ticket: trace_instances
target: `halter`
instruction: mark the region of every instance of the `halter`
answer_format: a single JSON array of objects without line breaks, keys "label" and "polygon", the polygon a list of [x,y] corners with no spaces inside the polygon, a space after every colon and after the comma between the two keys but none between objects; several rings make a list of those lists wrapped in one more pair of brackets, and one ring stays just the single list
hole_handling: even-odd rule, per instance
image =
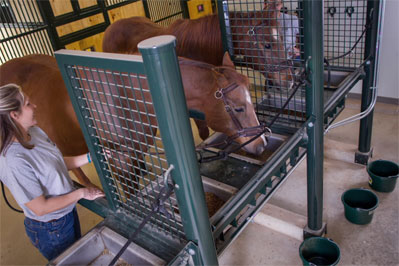
[{"label": "halter", "polygon": [[[291,59],[287,59],[279,61],[278,62],[272,65],[273,64],[265,64],[264,69],[265,67],[265,71],[270,72],[279,72],[283,70],[289,69],[293,67],[293,64]],[[250,39],[254,37],[254,42],[249,42],[255,46],[255,47],[259,49],[259,48],[264,50],[266,48],[258,46],[258,43],[256,31],[258,27],[265,26],[263,22],[259,24],[254,26],[253,26],[248,30],[247,35]]]},{"label": "halter", "polygon": [[226,140],[226,144],[230,144],[233,140],[239,137],[250,137],[255,136],[261,133],[261,132],[265,133],[266,126],[261,124],[257,126],[244,128],[241,124],[239,120],[234,113],[233,109],[229,103],[229,99],[227,99],[225,95],[230,92],[239,87],[240,86],[235,83],[233,83],[227,86],[228,87],[221,88],[215,92],[215,98],[223,100],[225,109],[226,111],[230,116],[234,124],[237,129],[237,133],[233,135],[228,137]]}]

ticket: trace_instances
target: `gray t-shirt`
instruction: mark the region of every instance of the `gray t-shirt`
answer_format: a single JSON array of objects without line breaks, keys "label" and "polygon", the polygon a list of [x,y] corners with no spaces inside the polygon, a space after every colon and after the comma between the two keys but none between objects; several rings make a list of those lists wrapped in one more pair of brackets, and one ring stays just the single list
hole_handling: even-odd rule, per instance
[{"label": "gray t-shirt", "polygon": [[297,36],[300,32],[299,31],[299,23],[298,18],[297,16],[284,13],[281,13],[281,15],[278,21],[284,33],[284,41],[287,52],[292,52],[296,44],[297,39],[296,41]]},{"label": "gray t-shirt", "polygon": [[10,145],[5,154],[0,154],[0,179],[9,189],[17,202],[24,212],[25,216],[40,221],[46,222],[51,220],[60,218],[70,212],[76,204],[72,204],[64,208],[42,216],[36,215],[24,205],[39,196],[43,195],[47,198],[66,194],[74,190],[73,183],[69,175],[61,153],[57,147],[39,127],[33,127],[28,130],[31,137],[30,143],[34,145],[33,149],[26,149],[19,142],[14,142]]}]

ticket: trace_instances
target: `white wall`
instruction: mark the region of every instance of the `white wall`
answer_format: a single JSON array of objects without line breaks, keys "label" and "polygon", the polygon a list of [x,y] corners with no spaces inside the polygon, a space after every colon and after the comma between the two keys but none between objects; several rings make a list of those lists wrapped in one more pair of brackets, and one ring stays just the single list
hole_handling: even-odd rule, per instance
[{"label": "white wall", "polygon": [[[380,55],[379,64],[378,90],[378,96],[399,99],[399,15],[399,0],[386,0],[385,5],[385,14],[383,24],[383,32]],[[361,81],[350,91],[353,93],[361,93]]]}]

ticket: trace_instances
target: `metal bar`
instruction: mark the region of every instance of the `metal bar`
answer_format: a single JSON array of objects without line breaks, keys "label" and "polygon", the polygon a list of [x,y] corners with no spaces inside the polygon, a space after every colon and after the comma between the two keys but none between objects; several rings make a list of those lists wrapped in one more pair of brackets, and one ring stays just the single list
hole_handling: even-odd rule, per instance
[{"label": "metal bar", "polygon": [[52,47],[54,51],[64,48],[60,43],[59,41],[59,37],[55,27],[53,23],[54,18],[54,14],[51,6],[49,2],[49,0],[36,0],[37,6],[39,7],[39,11],[41,16],[42,17],[44,22],[47,26],[47,31]]},{"label": "metal bar", "polygon": [[304,45],[305,53],[305,58],[308,63],[309,78],[311,85],[306,87],[306,113],[308,118],[313,118],[315,123],[309,123],[307,130],[309,139],[307,148],[308,152],[307,159],[307,177],[308,197],[307,201],[308,207],[308,228],[313,231],[319,231],[322,227],[323,199],[323,149],[324,117],[323,118],[324,101],[323,94],[324,90],[323,49],[323,1],[313,1],[305,0],[303,4],[304,10],[304,29],[305,41]]},{"label": "metal bar", "polygon": [[175,192],[179,205],[179,210],[183,218],[182,221],[187,239],[192,241],[198,245],[201,255],[203,265],[218,265],[215,246],[211,231],[199,169],[195,152],[194,142],[188,117],[188,112],[176,53],[175,49],[176,41],[175,37],[169,36],[161,36],[155,37],[139,43],[138,47],[142,55],[152,96],[162,138],[168,140],[164,145],[165,152],[169,165],[174,165],[175,169],[172,172],[173,179],[177,186],[175,186]]},{"label": "metal bar", "polygon": [[221,0],[217,0],[217,5],[219,21],[222,39],[223,47],[223,51],[228,51],[231,56],[233,55],[233,48],[228,45],[231,44],[231,41],[229,42],[228,38],[231,38],[231,34],[227,34],[227,31],[230,31],[230,25],[226,25],[226,19],[228,19],[228,8],[226,8],[227,2]]},{"label": "metal bar", "polygon": [[276,170],[276,167],[280,167],[283,162],[289,157],[293,149],[294,149],[300,145],[305,135],[304,128],[301,128],[287,141],[281,146],[279,148],[264,166],[249,180],[245,186],[238,191],[234,198],[227,202],[223,209],[228,211],[220,211],[211,218],[212,225],[215,226],[213,233],[214,237],[218,237],[229,224],[233,222],[233,221],[239,213],[248,203],[269,181]]},{"label": "metal bar", "polygon": [[363,68],[359,68],[354,72],[352,73],[348,76],[341,82],[340,87],[339,89],[335,91],[333,95],[329,98],[327,103],[325,103],[324,110],[324,114],[327,114],[335,108],[336,106],[347,94],[355,85],[356,83],[364,77],[364,72]]},{"label": "metal bar", "polygon": [[[377,47],[379,40],[379,29],[381,22],[380,13],[384,9],[380,7],[383,5],[383,1],[375,0],[369,0],[367,3],[367,25],[371,25],[366,32],[366,43],[365,47],[364,58],[370,57],[370,62],[365,67],[366,77],[363,82],[362,92],[361,107],[362,113],[369,106],[372,100],[372,91],[369,89],[376,86],[377,75],[376,71],[378,67],[378,47]],[[360,123],[359,134],[358,150],[355,155],[355,163],[366,164],[371,156],[371,142],[373,118],[373,110],[368,116],[362,119]]]}]

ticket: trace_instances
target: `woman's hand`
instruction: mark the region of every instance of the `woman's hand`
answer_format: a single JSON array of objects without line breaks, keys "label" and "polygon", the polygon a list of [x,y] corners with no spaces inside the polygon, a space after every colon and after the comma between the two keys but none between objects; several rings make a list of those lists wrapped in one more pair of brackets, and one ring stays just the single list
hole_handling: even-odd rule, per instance
[{"label": "woman's hand", "polygon": [[103,197],[105,196],[104,192],[97,188],[91,187],[87,187],[85,188],[81,188],[83,194],[82,198],[89,200],[94,200],[98,198]]}]

